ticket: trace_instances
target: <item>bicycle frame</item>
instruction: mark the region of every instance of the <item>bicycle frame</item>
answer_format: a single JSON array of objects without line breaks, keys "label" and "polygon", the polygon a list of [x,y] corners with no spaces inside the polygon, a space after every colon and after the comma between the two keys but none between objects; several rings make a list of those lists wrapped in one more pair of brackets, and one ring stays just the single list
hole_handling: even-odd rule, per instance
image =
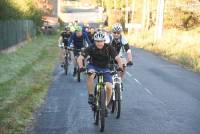
[{"label": "bicycle frame", "polygon": [[97,75],[97,79],[96,90],[95,88],[96,92],[95,90],[96,94],[95,97],[97,98],[95,98],[97,107],[100,111],[101,108],[99,106],[99,102],[98,102],[100,95],[100,90],[105,89],[105,83],[103,82],[104,80],[103,75],[99,75],[98,77]]},{"label": "bicycle frame", "polygon": [[[113,82],[112,86],[113,96],[113,100],[116,100],[115,95],[115,85],[118,84],[120,85],[120,92],[122,92],[121,90],[122,86],[121,88],[121,82],[122,84],[121,78],[120,78],[118,73],[115,73],[112,77]],[[122,94],[120,93],[120,100],[122,100]]]}]

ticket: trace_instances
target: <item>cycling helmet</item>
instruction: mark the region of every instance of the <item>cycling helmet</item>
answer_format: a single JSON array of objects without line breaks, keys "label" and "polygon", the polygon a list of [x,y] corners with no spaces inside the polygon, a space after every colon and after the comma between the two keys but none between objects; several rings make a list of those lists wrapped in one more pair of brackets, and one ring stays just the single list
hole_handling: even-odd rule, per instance
[{"label": "cycling helmet", "polygon": [[105,41],[106,40],[105,33],[101,31],[99,31],[95,33],[94,38],[95,41]]},{"label": "cycling helmet", "polygon": [[80,26],[76,26],[75,28],[75,32],[82,32],[82,27]]},{"label": "cycling helmet", "polygon": [[65,30],[68,31],[70,31],[70,27],[69,26],[65,26]]},{"label": "cycling helmet", "polygon": [[115,32],[121,32],[122,31],[122,27],[121,24],[117,23],[112,26],[112,31]]}]

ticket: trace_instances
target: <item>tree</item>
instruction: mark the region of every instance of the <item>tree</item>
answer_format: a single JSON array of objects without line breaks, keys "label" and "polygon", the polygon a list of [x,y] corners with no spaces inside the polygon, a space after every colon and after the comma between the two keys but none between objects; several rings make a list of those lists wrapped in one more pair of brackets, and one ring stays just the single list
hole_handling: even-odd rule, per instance
[{"label": "tree", "polygon": [[158,0],[157,8],[156,23],[155,39],[155,41],[159,40],[162,36],[163,28],[164,14],[164,12],[165,0]]}]

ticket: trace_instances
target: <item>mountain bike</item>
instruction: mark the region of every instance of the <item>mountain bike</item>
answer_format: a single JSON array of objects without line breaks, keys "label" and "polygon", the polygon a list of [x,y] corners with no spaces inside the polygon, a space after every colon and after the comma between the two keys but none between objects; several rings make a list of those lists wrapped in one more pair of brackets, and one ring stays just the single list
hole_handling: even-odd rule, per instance
[{"label": "mountain bike", "polygon": [[63,67],[65,71],[66,76],[68,73],[68,69],[71,62],[71,52],[69,52],[73,50],[73,49],[65,46],[64,48],[65,50],[65,54]]},{"label": "mountain bike", "polygon": [[94,112],[94,117],[95,125],[99,125],[100,129],[100,132],[103,132],[105,127],[105,120],[106,104],[106,85],[104,81],[104,74],[107,73],[113,73],[110,71],[101,72],[103,71],[98,72],[96,71],[94,72],[87,72],[87,74],[90,74],[88,75],[95,73],[95,77],[97,77],[97,82],[95,86],[94,93],[94,101],[92,105],[92,108]]},{"label": "mountain bike", "polygon": [[112,71],[113,72],[112,75],[112,82],[113,80],[112,89],[112,106],[111,113],[114,113],[116,118],[118,118],[116,119],[120,118],[121,110],[122,92],[122,89],[123,91],[121,76],[120,78],[118,71],[119,73],[118,66],[115,64],[113,64]]}]

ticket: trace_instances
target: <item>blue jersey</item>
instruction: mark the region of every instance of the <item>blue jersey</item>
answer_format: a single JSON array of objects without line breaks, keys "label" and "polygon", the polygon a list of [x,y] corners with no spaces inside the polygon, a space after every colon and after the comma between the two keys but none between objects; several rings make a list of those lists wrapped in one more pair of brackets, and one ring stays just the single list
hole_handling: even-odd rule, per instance
[{"label": "blue jersey", "polygon": [[87,33],[83,32],[82,36],[81,37],[77,37],[75,32],[74,32],[69,40],[69,44],[68,42],[69,45],[74,45],[72,46],[78,49],[82,49],[80,48],[86,47],[91,45],[91,43],[88,37]]}]

